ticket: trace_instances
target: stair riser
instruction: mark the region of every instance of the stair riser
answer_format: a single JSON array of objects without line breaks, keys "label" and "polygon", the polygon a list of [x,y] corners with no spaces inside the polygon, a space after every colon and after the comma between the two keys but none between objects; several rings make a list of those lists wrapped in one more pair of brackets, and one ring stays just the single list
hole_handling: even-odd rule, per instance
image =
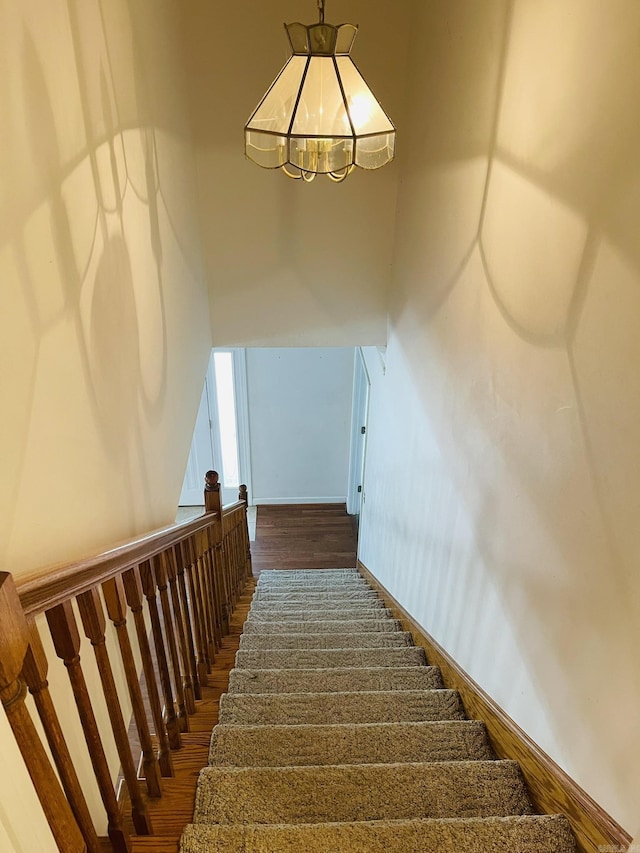
[{"label": "stair riser", "polygon": [[267,608],[253,608],[249,614],[249,620],[253,623],[279,623],[296,621],[310,623],[321,621],[347,621],[367,619],[376,621],[393,619],[392,611],[384,608],[359,608],[344,608],[346,609],[333,608],[329,611],[325,610],[311,609],[304,610]]},{"label": "stair riser", "polygon": [[272,622],[256,621],[250,618],[243,625],[243,635],[270,633],[302,634],[308,632],[315,634],[359,633],[391,632],[402,631],[402,623],[398,620],[371,620],[363,619],[350,621],[346,620],[316,621],[312,623],[302,621],[281,623]]},{"label": "stair riser", "polygon": [[[439,689],[443,687],[441,672],[437,667],[417,666],[415,667],[384,667],[329,669],[295,669],[295,682],[296,692],[322,693],[333,692],[411,690]],[[287,693],[291,688],[292,670],[249,670],[233,669],[230,675],[228,692],[257,694],[276,693]]]},{"label": "stair riser", "polygon": [[431,722],[373,725],[364,724],[319,726],[305,725],[257,727],[220,725],[214,729],[210,752],[210,764],[243,767],[316,766],[338,764],[367,764],[475,760],[489,760],[494,757],[488,742],[484,725],[473,721],[443,723]]},{"label": "stair riser", "polygon": [[363,634],[357,633],[286,634],[258,633],[243,635],[240,640],[240,649],[337,649],[360,648],[395,648],[408,647],[413,645],[412,635],[407,632],[392,632],[384,633],[368,632]]},{"label": "stair riser", "polygon": [[269,592],[276,593],[285,591],[296,590],[306,591],[308,589],[331,590],[337,591],[342,590],[361,591],[372,590],[371,586],[368,582],[361,578],[357,579],[338,579],[308,580],[292,580],[269,583],[262,583],[258,582],[255,587],[255,592]]},{"label": "stair riser", "polygon": [[362,600],[355,600],[343,601],[339,600],[299,598],[285,601],[263,599],[253,600],[250,612],[252,614],[273,611],[300,611],[311,610],[321,614],[344,610],[360,610],[365,611],[375,609],[385,609],[383,599],[370,598]]},{"label": "stair riser", "polygon": [[351,601],[362,602],[378,599],[376,591],[335,591],[331,590],[321,591],[308,591],[276,592],[267,591],[263,592],[256,590],[251,603],[270,601],[276,603],[285,603],[296,600],[325,602],[323,601],[336,601],[344,604]]},{"label": "stair riser", "polygon": [[236,656],[236,667],[240,669],[299,669],[389,666],[418,666],[426,663],[426,657],[423,648],[412,647],[403,649],[303,650],[239,651]]},{"label": "stair riser", "polygon": [[202,771],[196,799],[194,822],[217,823],[299,824],[338,821],[408,819],[419,817],[483,817],[532,813],[518,768],[513,762],[488,762],[470,762],[313,767],[305,768],[221,769],[209,767]]}]

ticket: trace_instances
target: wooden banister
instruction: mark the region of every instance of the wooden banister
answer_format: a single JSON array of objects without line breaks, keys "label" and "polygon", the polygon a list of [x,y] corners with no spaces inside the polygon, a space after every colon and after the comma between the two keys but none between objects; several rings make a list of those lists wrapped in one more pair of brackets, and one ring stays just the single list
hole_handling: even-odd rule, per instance
[{"label": "wooden banister", "polygon": [[[34,618],[44,613],[56,654],[64,664],[80,725],[106,815],[109,839],[114,853],[130,853],[133,845],[117,799],[113,775],[95,716],[108,716],[130,803],[133,826],[136,834],[154,834],[147,801],[142,793],[123,711],[125,698],[131,704],[147,797],[158,799],[163,795],[162,777],[173,776],[172,751],[182,748],[182,732],[187,732],[224,637],[228,632],[231,612],[251,572],[246,510],[246,487],[241,487],[239,500],[223,508],[218,473],[210,471],[205,478],[205,514],[184,523],[160,529],[88,557],[32,574],[15,584],[9,574],[0,574],[0,697],[61,853],[102,853],[105,841],[98,838],[83,794],[84,780],[79,780],[48,685],[49,663]],[[76,612],[95,655],[100,690],[87,685],[81,659],[81,641]],[[57,772],[53,769],[24,701],[27,686],[33,697]],[[106,633],[115,632],[117,665]],[[144,704],[147,699],[153,723],[152,733]],[[124,674],[122,685],[116,683],[116,672]],[[65,714],[74,703],[64,702]],[[137,670],[136,660],[141,661],[142,673]]]},{"label": "wooden banister", "polygon": [[19,579],[16,583],[24,615],[37,615],[121,573],[132,566],[151,559],[171,547],[178,541],[205,529],[211,525],[211,518],[204,515],[181,524],[159,529],[128,542],[117,545],[107,551],[74,562],[50,567]]}]

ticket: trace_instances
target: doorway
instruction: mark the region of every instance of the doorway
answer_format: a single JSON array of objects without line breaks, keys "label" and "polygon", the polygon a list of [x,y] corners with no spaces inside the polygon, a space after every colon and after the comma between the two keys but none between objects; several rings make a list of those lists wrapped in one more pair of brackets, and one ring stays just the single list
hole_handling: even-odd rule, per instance
[{"label": "doorway", "polygon": [[251,497],[250,459],[248,449],[248,415],[245,350],[238,348],[214,348],[211,354],[197,418],[180,500],[180,506],[199,506],[203,505],[204,473],[212,468],[220,474],[222,505],[234,503],[238,498],[239,484],[246,484]]},{"label": "doorway", "polygon": [[361,347],[356,347],[355,351],[354,374],[354,384],[348,485],[347,504],[347,512],[354,517],[357,527],[359,522],[362,506],[365,499],[365,466],[370,386],[370,381]]}]

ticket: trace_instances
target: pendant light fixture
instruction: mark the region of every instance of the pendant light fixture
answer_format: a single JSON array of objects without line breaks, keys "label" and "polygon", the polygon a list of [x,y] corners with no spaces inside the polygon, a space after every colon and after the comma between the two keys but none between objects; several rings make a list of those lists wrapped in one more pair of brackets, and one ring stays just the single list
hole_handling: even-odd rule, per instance
[{"label": "pendant light fixture", "polygon": [[324,0],[318,0],[319,22],[308,26],[301,23],[284,24],[293,54],[255,110],[245,127],[245,154],[262,168],[283,170],[288,177],[310,182],[319,174],[324,174],[337,183],[343,181],[356,166],[369,170],[378,169],[392,160],[395,152],[395,127],[369,88],[349,55],[359,28],[352,24],[332,25],[325,23]]}]

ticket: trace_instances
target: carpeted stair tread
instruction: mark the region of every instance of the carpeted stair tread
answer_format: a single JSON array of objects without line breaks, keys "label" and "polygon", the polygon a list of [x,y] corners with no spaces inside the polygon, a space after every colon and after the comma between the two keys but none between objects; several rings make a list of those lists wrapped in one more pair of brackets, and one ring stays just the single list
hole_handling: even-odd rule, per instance
[{"label": "carpeted stair tread", "polygon": [[265,633],[243,634],[240,639],[239,649],[243,650],[280,649],[338,649],[361,648],[397,648],[413,646],[413,638],[409,632],[376,632],[354,633],[308,633],[297,634],[277,633]]},{"label": "carpeted stair tread", "polygon": [[403,722],[437,720],[460,720],[466,717],[458,692],[452,690],[439,689],[435,690],[350,692],[342,693],[226,694],[221,695],[219,710],[219,723],[224,724],[262,726],[281,725]]},{"label": "carpeted stair tread", "polygon": [[259,574],[258,583],[275,582],[291,579],[334,578],[352,577],[359,578],[363,578],[358,569],[354,568],[339,568],[335,569],[298,569],[276,570],[265,570]]},{"label": "carpeted stair tread", "polygon": [[277,584],[257,585],[254,592],[254,598],[259,598],[267,594],[276,594],[295,593],[304,595],[331,592],[335,593],[346,592],[373,592],[371,588],[366,582],[352,581],[334,582],[326,581],[320,583],[300,582],[294,582],[286,584]]},{"label": "carpeted stair tread", "polygon": [[259,589],[284,587],[299,586],[316,586],[333,585],[337,586],[348,585],[370,586],[363,576],[355,575],[324,575],[318,572],[315,576],[284,578],[280,578],[270,581],[260,578],[256,586]]},{"label": "carpeted stair tread", "polygon": [[193,823],[256,823],[260,824],[289,823],[293,824],[344,821],[460,817],[465,818],[530,814],[532,810],[517,763],[509,761],[465,761],[461,762],[340,765],[316,767],[245,768],[207,767],[200,773]]},{"label": "carpeted stair tread", "polygon": [[495,758],[483,723],[476,721],[448,721],[444,722],[425,722],[361,724],[247,726],[219,725],[215,727],[212,736],[209,761],[211,765],[244,766],[314,766],[332,764],[394,763],[474,760],[488,760]]},{"label": "carpeted stair tread", "polygon": [[254,596],[259,597],[266,593],[270,593],[274,594],[288,592],[297,592],[305,594],[309,593],[330,591],[334,592],[347,591],[353,592],[372,591],[372,589],[364,580],[334,581],[327,580],[319,582],[301,581],[295,581],[287,583],[269,584],[258,584],[255,589]]},{"label": "carpeted stair tread", "polygon": [[418,666],[427,662],[424,649],[415,646],[395,649],[378,649],[374,648],[348,649],[259,650],[240,650],[236,655],[236,668],[241,669],[298,669],[387,666]]},{"label": "carpeted stair tread", "polygon": [[345,601],[340,598],[319,600],[301,596],[294,599],[283,601],[277,601],[262,599],[253,600],[251,608],[252,615],[256,613],[282,611],[300,611],[311,610],[321,613],[328,613],[335,610],[357,610],[384,609],[384,601],[378,598],[352,599]]},{"label": "carpeted stair tread", "polygon": [[296,825],[188,825],[183,836],[180,853],[306,853],[574,853],[575,845],[569,824],[564,817],[530,815],[493,818],[407,820],[308,824]]},{"label": "carpeted stair tread", "polygon": [[263,591],[256,590],[251,603],[271,602],[275,605],[298,600],[323,602],[328,601],[337,601],[342,602],[378,600],[378,593],[372,589],[352,590],[336,590],[332,587],[324,590]]},{"label": "carpeted stair tread", "polygon": [[255,608],[251,610],[247,621],[254,623],[274,623],[279,624],[285,622],[311,622],[337,620],[335,621],[371,620],[377,621],[384,620],[393,620],[393,615],[390,609],[382,608],[363,608],[359,606],[357,608],[345,607],[344,609],[332,608],[328,611],[310,608],[305,610],[293,609],[285,609]]},{"label": "carpeted stair tread", "polygon": [[348,633],[353,634],[375,632],[389,632],[402,631],[402,624],[399,620],[391,619],[317,620],[313,622],[306,621],[266,622],[250,618],[245,621],[243,628],[243,635],[264,634],[300,634],[309,632],[315,634],[325,633],[329,634]]},{"label": "carpeted stair tread", "polygon": [[[228,693],[288,693],[294,684],[296,693],[348,692],[357,691],[425,690],[443,688],[441,670],[437,667],[424,666],[382,667],[372,667],[297,669],[293,672],[289,669],[234,669],[230,672]],[[293,674],[296,682],[292,681]]]}]

